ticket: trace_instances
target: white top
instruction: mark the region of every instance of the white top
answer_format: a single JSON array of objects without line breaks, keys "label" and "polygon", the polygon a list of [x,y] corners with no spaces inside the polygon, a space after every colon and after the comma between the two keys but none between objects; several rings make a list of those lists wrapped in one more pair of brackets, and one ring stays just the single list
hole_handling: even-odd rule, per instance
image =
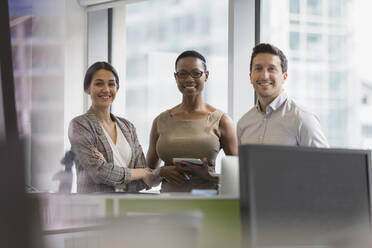
[{"label": "white top", "polygon": [[132,154],[132,151],[130,146],[122,132],[116,123],[115,124],[117,134],[116,145],[113,141],[102,125],[101,125],[105,135],[109,143],[113,153],[114,164],[118,166],[127,168],[130,162]]},{"label": "white top", "polygon": [[266,109],[266,114],[262,112],[258,103],[239,120],[237,126],[237,133],[239,145],[242,144],[258,144],[279,145],[300,146],[329,147],[327,140],[321,129],[319,121],[315,115],[303,109],[287,96],[286,92],[283,91]]}]

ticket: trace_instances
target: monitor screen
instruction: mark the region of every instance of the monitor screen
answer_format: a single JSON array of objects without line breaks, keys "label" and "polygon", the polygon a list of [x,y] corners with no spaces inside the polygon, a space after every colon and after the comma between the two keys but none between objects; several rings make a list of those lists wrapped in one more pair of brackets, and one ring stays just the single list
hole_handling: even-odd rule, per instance
[{"label": "monitor screen", "polygon": [[239,147],[240,191],[240,198],[243,238],[244,247],[276,247],[280,246],[291,247],[323,247],[350,241],[369,234],[371,219],[370,180],[371,166],[371,154],[369,150],[354,150],[256,145],[245,145]]}]

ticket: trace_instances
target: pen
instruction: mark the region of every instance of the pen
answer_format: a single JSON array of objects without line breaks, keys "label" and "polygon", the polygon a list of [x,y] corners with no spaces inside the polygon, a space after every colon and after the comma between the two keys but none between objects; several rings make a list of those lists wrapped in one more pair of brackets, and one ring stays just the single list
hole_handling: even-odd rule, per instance
[{"label": "pen", "polygon": [[195,184],[191,178],[186,174],[184,174],[185,178],[193,185],[195,185]]}]

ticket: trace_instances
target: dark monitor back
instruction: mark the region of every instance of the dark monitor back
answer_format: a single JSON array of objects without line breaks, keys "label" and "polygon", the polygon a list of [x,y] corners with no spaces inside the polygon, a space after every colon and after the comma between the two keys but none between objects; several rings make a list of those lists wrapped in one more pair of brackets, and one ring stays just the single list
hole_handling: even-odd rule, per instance
[{"label": "dark monitor back", "polygon": [[369,150],[350,150],[258,145],[245,145],[239,147],[240,181],[240,199],[244,247],[311,246],[325,246],[356,239],[369,234],[371,221],[370,175],[371,171],[371,154]]},{"label": "dark monitor back", "polygon": [[0,99],[0,143],[3,143],[7,140],[18,140],[18,130],[14,90],[13,70],[12,57],[10,30],[9,14],[8,9],[8,1],[7,0],[3,1],[0,1],[0,32],[1,36],[0,43]]}]

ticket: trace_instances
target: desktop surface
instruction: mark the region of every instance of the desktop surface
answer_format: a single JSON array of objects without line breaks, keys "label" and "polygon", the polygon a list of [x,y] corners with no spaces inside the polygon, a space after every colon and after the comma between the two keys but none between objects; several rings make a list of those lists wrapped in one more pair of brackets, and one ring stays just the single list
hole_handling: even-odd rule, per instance
[{"label": "desktop surface", "polygon": [[[48,230],[46,239],[55,239],[59,235],[51,235],[49,234],[62,233],[67,237],[71,236],[71,224],[73,224],[74,230],[83,230],[88,228],[92,218],[113,218],[121,216],[125,216],[168,215],[171,217],[175,214],[184,214],[197,212],[201,214],[201,223],[199,231],[200,238],[198,247],[209,247],[214,248],[235,247],[239,248],[241,243],[241,228],[239,202],[238,198],[227,196],[211,196],[193,195],[184,193],[151,194],[141,193],[137,194],[117,193],[109,194],[77,194],[71,195],[49,194],[30,194],[41,200],[42,209],[42,215],[48,218],[44,219],[44,223]],[[163,234],[165,239],[167,234]],[[173,227],[177,230],[176,226]]]}]

